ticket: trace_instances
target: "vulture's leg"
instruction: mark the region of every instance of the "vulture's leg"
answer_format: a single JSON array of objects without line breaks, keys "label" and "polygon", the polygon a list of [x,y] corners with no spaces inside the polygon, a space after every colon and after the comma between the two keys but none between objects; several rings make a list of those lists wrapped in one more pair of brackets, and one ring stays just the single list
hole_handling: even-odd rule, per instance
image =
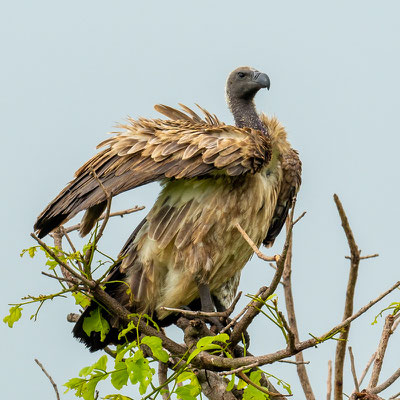
[{"label": "vulture's leg", "polygon": [[214,312],[215,310],[213,301],[211,295],[210,290],[208,285],[202,283],[198,285],[201,304],[201,308],[203,312]]},{"label": "vulture's leg", "polygon": [[[214,312],[215,310],[214,304],[212,298],[209,287],[207,284],[202,283],[198,285],[201,304],[201,310],[204,312]],[[209,320],[211,324],[215,326],[218,332],[223,329],[223,325],[217,317],[208,317],[208,321]]]}]

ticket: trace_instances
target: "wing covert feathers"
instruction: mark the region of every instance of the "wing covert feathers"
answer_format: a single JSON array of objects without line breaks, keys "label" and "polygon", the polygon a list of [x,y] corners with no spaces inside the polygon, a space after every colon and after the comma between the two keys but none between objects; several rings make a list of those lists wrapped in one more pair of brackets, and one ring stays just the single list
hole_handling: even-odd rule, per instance
[{"label": "wing covert feathers", "polygon": [[216,117],[200,107],[204,115],[204,119],[185,106],[182,106],[183,112],[164,105],[156,105],[156,110],[170,118],[169,120],[139,118],[138,120],[128,119],[127,123],[119,126],[120,132],[100,143],[97,148],[102,149],[76,172],[75,178],[46,208],[38,218],[34,227],[40,237],[42,237],[83,210],[89,209],[84,222],[83,234],[87,233],[96,221],[101,206],[96,206],[106,201],[106,194],[91,173],[93,169],[108,192],[114,196],[125,191],[157,180],[190,178],[223,173],[231,176],[235,176],[258,172],[261,168],[269,162],[271,154],[271,144],[268,136],[262,135],[258,130],[244,129],[224,124]]}]

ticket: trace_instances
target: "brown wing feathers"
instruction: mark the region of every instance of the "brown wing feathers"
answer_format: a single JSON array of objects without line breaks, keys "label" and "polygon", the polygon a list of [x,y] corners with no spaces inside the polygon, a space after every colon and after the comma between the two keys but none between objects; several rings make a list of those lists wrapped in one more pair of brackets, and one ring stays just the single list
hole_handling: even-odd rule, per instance
[{"label": "brown wing feathers", "polygon": [[129,119],[129,123],[121,126],[123,131],[102,142],[98,147],[106,147],[81,167],[75,174],[76,178],[51,202],[38,218],[34,227],[41,238],[82,210],[87,210],[82,225],[81,234],[87,234],[103,211],[105,205],[106,195],[92,174],[93,169],[107,191],[115,195],[150,182],[166,178],[191,178],[223,170],[227,174],[232,176],[256,172],[269,161],[270,149],[269,138],[254,130],[239,128],[222,124],[215,116],[200,108],[206,116],[204,121],[195,112],[182,105],[185,113],[167,106],[157,105],[156,110],[172,119],[169,120]]}]

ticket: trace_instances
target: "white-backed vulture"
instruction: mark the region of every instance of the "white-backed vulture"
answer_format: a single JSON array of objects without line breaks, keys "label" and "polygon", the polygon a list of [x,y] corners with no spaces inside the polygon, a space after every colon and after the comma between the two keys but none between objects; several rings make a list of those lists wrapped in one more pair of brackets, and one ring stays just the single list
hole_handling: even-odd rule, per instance
[{"label": "white-backed vulture", "polygon": [[[159,308],[187,306],[200,297],[202,309],[210,310],[211,297],[218,308],[227,307],[235,295],[242,269],[253,253],[234,225],[239,223],[256,245],[271,245],[281,230],[294,196],[298,191],[301,181],[301,163],[297,153],[288,143],[285,130],[276,119],[257,114],[253,99],[260,88],[269,88],[269,76],[248,67],[239,67],[229,75],[226,86],[227,103],[234,117],[236,126],[226,125],[202,108],[204,119],[182,104],[182,112],[161,104],[154,107],[169,119],[129,119],[128,123],[120,126],[121,131],[99,145],[102,150],[79,169],[74,180],[51,202],[38,218],[34,227],[40,238],[85,209],[86,211],[81,224],[81,235],[87,234],[105,209],[106,203],[105,192],[93,175],[94,170],[106,190],[114,196],[125,191],[153,181],[161,181],[162,189],[157,201],[122,249],[119,260],[109,275],[105,290],[133,312],[150,314],[160,322],[168,320],[168,313]],[[103,347],[113,339],[111,333],[104,343],[94,331],[89,339],[82,329],[82,320],[98,305],[92,304],[83,314],[74,329],[75,336],[79,338],[93,351]],[[104,315],[115,331],[119,323],[109,315]],[[133,296],[127,294],[126,285],[114,281],[124,281],[130,286]]]}]

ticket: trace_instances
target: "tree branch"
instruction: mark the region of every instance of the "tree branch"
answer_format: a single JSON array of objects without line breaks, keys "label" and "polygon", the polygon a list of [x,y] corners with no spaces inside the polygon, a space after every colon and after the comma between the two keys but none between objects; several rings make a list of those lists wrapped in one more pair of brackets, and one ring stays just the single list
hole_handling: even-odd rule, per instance
[{"label": "tree branch", "polygon": [[[345,212],[341,202],[338,196],[334,193],[334,198],[346,237],[347,239],[351,254],[350,270],[346,292],[346,296],[343,320],[345,320],[349,318],[353,312],[353,305],[355,289],[357,278],[360,259],[360,251],[356,243],[351,229]],[[335,361],[334,394],[334,400],[342,400],[343,396],[343,370],[346,351],[346,345],[349,334],[350,324],[347,325],[340,334],[336,349]]]},{"label": "tree branch", "polygon": [[389,314],[385,319],[385,321],[380,341],[376,354],[370,381],[368,385],[367,390],[371,391],[371,389],[376,387],[378,382],[381,370],[386,349],[388,344],[389,338],[392,332],[391,329],[393,325],[394,321],[393,315]]},{"label": "tree branch", "polygon": [[56,394],[56,396],[57,400],[60,400],[60,398],[57,386],[52,378],[45,369],[43,365],[40,363],[38,359],[34,359],[34,360],[37,364],[42,370],[45,375],[46,375],[53,387]]}]

